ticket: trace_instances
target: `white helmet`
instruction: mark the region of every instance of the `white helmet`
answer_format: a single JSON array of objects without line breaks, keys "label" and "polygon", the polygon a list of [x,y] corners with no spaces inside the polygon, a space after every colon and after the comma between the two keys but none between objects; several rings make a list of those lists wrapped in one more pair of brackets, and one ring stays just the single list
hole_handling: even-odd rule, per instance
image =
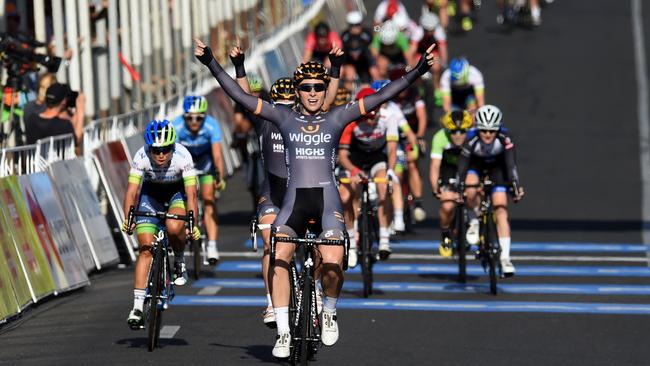
[{"label": "white helmet", "polygon": [[396,41],[399,30],[395,24],[392,20],[386,20],[382,26],[380,32],[380,37],[381,43],[388,46],[393,45]]},{"label": "white helmet", "polygon": [[399,30],[400,29],[405,29],[408,25],[410,20],[406,13],[402,12],[397,12],[392,19]]},{"label": "white helmet", "polygon": [[502,117],[502,113],[499,108],[493,105],[484,105],[477,110],[475,118],[476,122],[476,127],[480,130],[499,130],[501,126]]},{"label": "white helmet", "polygon": [[437,15],[432,12],[423,12],[419,20],[421,26],[427,31],[431,31],[435,29],[439,24],[439,19]]},{"label": "white helmet", "polygon": [[360,11],[352,11],[347,14],[346,18],[346,22],[351,25],[361,24],[363,20],[363,17]]}]

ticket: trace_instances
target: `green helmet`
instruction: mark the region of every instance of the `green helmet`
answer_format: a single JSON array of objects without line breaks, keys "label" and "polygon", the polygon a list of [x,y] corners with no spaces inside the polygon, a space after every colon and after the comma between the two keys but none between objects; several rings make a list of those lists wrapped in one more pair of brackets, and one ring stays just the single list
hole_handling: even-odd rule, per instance
[{"label": "green helmet", "polygon": [[201,96],[185,96],[183,104],[184,113],[206,113],[208,105],[206,97]]}]

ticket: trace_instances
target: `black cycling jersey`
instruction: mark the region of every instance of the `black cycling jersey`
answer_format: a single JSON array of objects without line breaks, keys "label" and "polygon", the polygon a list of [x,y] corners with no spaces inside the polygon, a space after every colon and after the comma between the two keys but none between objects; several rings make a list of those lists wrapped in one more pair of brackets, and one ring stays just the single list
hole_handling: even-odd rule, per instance
[{"label": "black cycling jersey", "polygon": [[479,174],[490,174],[492,170],[506,170],[502,174],[490,175],[497,185],[501,185],[506,183],[519,182],[519,178],[516,165],[514,141],[505,133],[500,131],[494,140],[491,144],[485,144],[478,135],[465,140],[458,164],[458,176],[463,183],[470,168],[477,169]]},{"label": "black cycling jersey", "polygon": [[[211,49],[205,48],[206,53],[210,52],[209,56],[201,56],[200,60],[206,64],[225,92],[234,100],[256,115],[273,123],[278,127],[284,142],[287,166],[288,186],[281,210],[274,225],[278,228],[278,232],[293,236],[303,236],[307,219],[312,218],[317,220],[317,224],[323,231],[320,236],[341,238],[345,229],[342,207],[334,175],[334,170],[339,139],[345,126],[393,97],[407,87],[429,68],[424,57],[418,66],[401,78],[393,81],[376,93],[345,105],[334,107],[328,111],[313,115],[302,114],[295,108],[267,102],[244,92],[211,55]],[[322,198],[322,202],[311,202],[314,197]],[[300,210],[300,218],[296,215]]]}]

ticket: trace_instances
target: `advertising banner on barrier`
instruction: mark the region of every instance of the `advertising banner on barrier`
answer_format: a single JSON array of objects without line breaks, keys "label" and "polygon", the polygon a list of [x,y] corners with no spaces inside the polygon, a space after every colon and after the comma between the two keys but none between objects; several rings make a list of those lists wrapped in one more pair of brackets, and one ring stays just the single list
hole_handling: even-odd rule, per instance
[{"label": "advertising banner on barrier", "polygon": [[6,264],[7,273],[8,277],[1,276],[4,279],[8,279],[8,282],[11,287],[17,307],[21,309],[32,303],[33,299],[30,290],[25,273],[21,264],[19,256],[10,233],[10,228],[9,221],[4,218],[4,201],[0,198],[0,249],[1,253],[0,260]]},{"label": "advertising banner on barrier", "polygon": [[129,159],[133,159],[132,158],[135,154],[144,144],[144,140],[141,134],[136,134],[125,139],[126,151],[127,156],[128,155]]},{"label": "advertising banner on barrier", "polygon": [[41,172],[19,177],[20,187],[32,217],[33,222],[42,245],[55,282],[57,291],[61,292],[87,285],[89,281],[81,258],[77,248],[74,244],[69,227],[66,222],[62,207],[59,201],[54,188],[47,173]]},{"label": "advertising banner on barrier", "polygon": [[57,189],[65,213],[87,270],[94,268],[88,266],[87,254],[90,250],[91,257],[94,261],[94,266],[99,270],[105,265],[117,263],[119,259],[117,250],[105,218],[101,212],[98,200],[91,187],[87,172],[84,166],[83,158],[60,161],[52,163],[49,168],[54,185]]},{"label": "advertising banner on barrier", "polygon": [[[102,145],[94,151],[96,165],[100,176],[101,181],[107,193],[112,212],[117,223],[121,223],[125,219],[122,206],[128,185],[128,176],[130,169],[130,164],[125,147],[121,141],[116,141]],[[135,254],[132,248],[137,248],[137,243],[135,240],[135,236],[123,235],[124,241],[128,247],[126,249],[130,255],[132,260],[135,261]],[[142,142],[142,137],[139,134],[133,137],[139,138]]]},{"label": "advertising banner on barrier", "polygon": [[[0,250],[0,323],[5,319],[19,312],[20,308],[18,305],[11,281],[12,276],[8,267],[8,263],[4,255],[4,250]],[[0,235],[0,240],[6,239]],[[3,230],[0,223],[0,231]]]},{"label": "advertising banner on barrier", "polygon": [[23,268],[26,273],[34,301],[55,292],[55,284],[35,229],[29,212],[27,208],[19,187],[17,176],[10,176],[5,178],[0,179],[0,198],[3,202],[4,219],[10,228],[9,232],[13,239],[13,242],[18,252]]}]

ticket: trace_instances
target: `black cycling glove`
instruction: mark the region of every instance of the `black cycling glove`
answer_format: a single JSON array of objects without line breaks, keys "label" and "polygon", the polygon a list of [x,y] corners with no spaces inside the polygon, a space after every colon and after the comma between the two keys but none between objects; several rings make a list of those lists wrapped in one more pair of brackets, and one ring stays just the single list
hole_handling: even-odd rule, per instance
[{"label": "black cycling glove", "polygon": [[234,66],[235,66],[236,76],[238,78],[242,78],[246,77],[246,73],[244,65],[245,57],[244,53],[241,53],[234,57],[230,56],[231,61]]},{"label": "black cycling glove", "polygon": [[340,69],[343,63],[344,55],[336,56],[338,55],[333,54],[329,54],[328,57],[330,61],[331,64],[330,75],[331,78],[336,78],[336,79],[340,78]]},{"label": "black cycling glove", "polygon": [[207,66],[214,58],[210,47],[206,46],[203,50],[204,51],[203,55],[199,56],[195,56],[201,63]]}]

